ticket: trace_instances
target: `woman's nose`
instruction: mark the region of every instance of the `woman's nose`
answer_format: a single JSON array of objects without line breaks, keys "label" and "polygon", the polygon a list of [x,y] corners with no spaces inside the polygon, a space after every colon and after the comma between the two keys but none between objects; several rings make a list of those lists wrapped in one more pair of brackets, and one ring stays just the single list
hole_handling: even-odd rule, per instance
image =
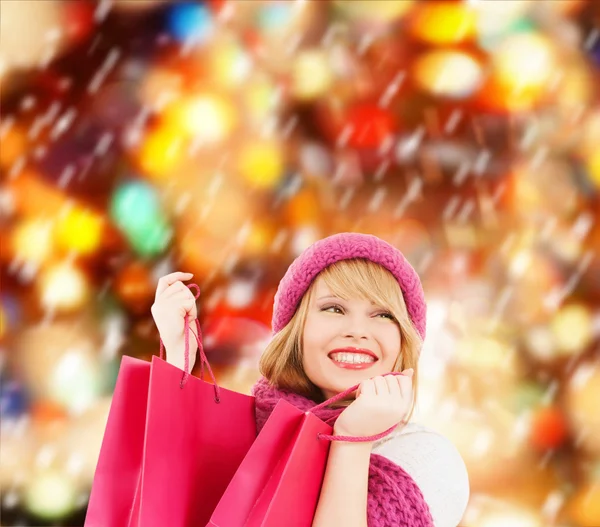
[{"label": "woman's nose", "polygon": [[369,333],[366,321],[359,317],[348,317],[346,326],[344,327],[345,336],[358,339],[363,338],[368,338]]}]

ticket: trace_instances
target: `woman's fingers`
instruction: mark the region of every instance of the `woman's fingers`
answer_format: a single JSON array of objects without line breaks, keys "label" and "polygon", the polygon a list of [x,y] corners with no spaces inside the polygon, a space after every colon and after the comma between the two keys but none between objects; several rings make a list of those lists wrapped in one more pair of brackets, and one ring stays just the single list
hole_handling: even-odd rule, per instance
[{"label": "woman's fingers", "polygon": [[398,378],[401,376],[388,375],[383,378],[387,382],[389,393],[392,395],[397,396],[401,396],[402,394]]},{"label": "woman's fingers", "polygon": [[189,314],[195,319],[197,316],[196,296],[191,292],[189,288],[180,282],[177,282],[166,289],[160,299],[161,306],[165,308],[179,310],[182,316]]},{"label": "woman's fingers", "polygon": [[193,276],[193,274],[184,272],[175,272],[170,274],[169,274],[162,277],[158,280],[155,298],[156,299],[171,285],[178,281],[185,280],[190,280]]},{"label": "woman's fingers", "polygon": [[187,299],[183,299],[180,305],[186,310],[186,313],[192,315],[194,319],[195,318],[197,317],[197,307],[195,301],[195,299],[189,299],[185,298]]},{"label": "woman's fingers", "polygon": [[400,375],[395,377],[402,395],[403,399],[412,399],[412,377],[404,375]]},{"label": "woman's fingers", "polygon": [[363,395],[374,395],[376,394],[376,390],[374,382],[372,379],[368,379],[360,383],[357,393],[357,397],[362,394]]},{"label": "woman's fingers", "polygon": [[190,297],[196,299],[193,293],[186,285],[181,282],[176,282],[170,286],[165,290],[161,296],[161,298],[170,298],[178,294],[182,293]]},{"label": "woman's fingers", "polygon": [[378,376],[373,379],[375,386],[375,388],[377,395],[384,395],[389,394],[389,390],[388,385],[386,379],[382,376]]},{"label": "woman's fingers", "polygon": [[173,296],[169,299],[173,304],[175,308],[179,309],[183,308],[186,312],[182,312],[182,316],[188,314],[193,316],[193,318],[197,318],[197,307],[195,298],[191,298],[186,295],[182,292]]}]

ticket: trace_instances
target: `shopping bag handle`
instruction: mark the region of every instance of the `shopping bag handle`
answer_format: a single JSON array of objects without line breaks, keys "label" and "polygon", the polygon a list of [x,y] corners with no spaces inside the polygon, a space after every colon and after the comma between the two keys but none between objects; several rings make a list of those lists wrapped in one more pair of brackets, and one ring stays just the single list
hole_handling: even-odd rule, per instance
[{"label": "shopping bag handle", "polygon": [[[200,378],[204,381],[204,367],[206,366],[214,386],[215,394],[215,402],[220,404],[220,390],[203,348],[201,327],[198,319],[196,317],[195,322],[197,333],[191,330],[189,323],[189,317],[187,314],[184,319],[184,340],[185,344],[184,353],[184,371],[183,376],[180,382],[180,389],[184,387],[191,373],[189,363],[190,353],[189,336],[190,330],[196,339],[200,356]],[[194,296],[197,300],[200,295],[200,289],[198,285],[194,284],[188,284],[188,288],[197,290]],[[160,358],[164,360],[164,356],[165,350],[163,341],[160,338]]]},{"label": "shopping bag handle", "polygon": [[[407,420],[403,420],[381,433],[371,436],[343,436],[329,435],[318,433],[317,438],[330,441],[353,442],[371,442],[376,441],[388,435],[400,424],[406,424]],[[317,410],[327,406],[345,397],[358,389],[360,385],[357,384],[353,386],[314,407],[310,411],[311,413]],[[395,376],[404,375],[402,372],[391,372],[383,375],[384,376],[390,375]]]}]

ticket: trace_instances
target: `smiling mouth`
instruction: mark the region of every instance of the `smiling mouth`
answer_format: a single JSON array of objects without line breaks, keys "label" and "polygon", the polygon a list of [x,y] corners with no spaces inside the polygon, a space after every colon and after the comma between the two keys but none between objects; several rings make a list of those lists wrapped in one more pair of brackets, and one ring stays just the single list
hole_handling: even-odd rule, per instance
[{"label": "smiling mouth", "polygon": [[344,369],[366,369],[370,367],[378,361],[378,359],[372,355],[362,352],[354,352],[346,349],[345,351],[331,352],[328,356],[331,361],[337,366]]}]

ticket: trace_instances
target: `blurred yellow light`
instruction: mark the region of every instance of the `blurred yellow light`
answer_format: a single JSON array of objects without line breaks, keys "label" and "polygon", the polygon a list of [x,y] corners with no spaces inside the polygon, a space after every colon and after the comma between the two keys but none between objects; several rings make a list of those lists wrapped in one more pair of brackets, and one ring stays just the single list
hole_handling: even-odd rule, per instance
[{"label": "blurred yellow light", "polygon": [[481,519],[479,525],[481,527],[542,527],[541,518],[531,511],[521,510],[512,510],[514,511],[495,512]]},{"label": "blurred yellow light", "polygon": [[481,66],[474,58],[463,52],[439,50],[430,52],[423,55],[416,60],[414,66],[414,75],[417,82],[426,90],[436,95],[452,97],[466,97],[473,93],[480,85],[483,79],[483,74]]},{"label": "blurred yellow light", "polygon": [[416,38],[432,44],[442,45],[462,42],[475,36],[476,24],[476,14],[472,7],[466,3],[429,1],[418,4],[414,17],[411,22],[411,32]]},{"label": "blurred yellow light", "polygon": [[540,97],[541,90],[513,91],[505,86],[500,85],[492,76],[486,85],[480,92],[480,102],[489,107],[509,112],[514,112],[525,111],[535,107]]},{"label": "blurred yellow light", "polygon": [[[600,370],[595,362],[584,362],[575,370],[569,379],[565,393],[566,409],[575,432],[578,438],[578,448],[597,458],[600,454],[600,443],[597,438],[600,437],[600,412],[598,412],[598,402],[600,398]],[[593,525],[593,523],[584,523],[581,525]]]},{"label": "blurred yellow light", "polygon": [[597,150],[591,154],[587,162],[587,167],[591,180],[600,188],[600,150]]},{"label": "blurred yellow light", "polygon": [[514,204],[519,210],[526,211],[533,209],[538,210],[544,202],[542,193],[540,188],[536,186],[535,181],[532,181],[519,174],[518,176],[513,179],[514,189]]},{"label": "blurred yellow light", "polygon": [[598,152],[598,145],[600,145],[600,109],[599,109],[589,115],[585,122],[584,129],[584,135],[581,147],[581,152],[585,155],[589,155]]},{"label": "blurred yellow light", "polygon": [[157,180],[170,177],[170,172],[176,168],[182,160],[185,154],[185,141],[180,132],[164,127],[151,132],[145,139],[140,152],[140,164],[143,171]]},{"label": "blurred yellow light", "polygon": [[216,45],[209,59],[209,67],[213,78],[220,84],[226,87],[231,87],[240,85],[248,76],[252,70],[252,61],[242,47],[236,42],[230,40]]},{"label": "blurred yellow light", "polygon": [[554,229],[553,234],[548,241],[548,248],[551,247],[554,254],[564,261],[576,265],[582,257],[585,248],[584,241],[581,237],[573,235],[572,225],[557,225]]},{"label": "blurred yellow light", "polygon": [[265,252],[272,240],[274,235],[274,227],[269,223],[264,221],[253,223],[251,226],[244,242],[244,247],[249,253],[256,254],[261,254]]},{"label": "blurred yellow light", "polygon": [[72,480],[61,471],[55,469],[51,469],[35,475],[31,480],[26,490],[25,497],[25,502],[27,509],[39,517],[47,519],[55,519],[64,517],[73,511],[76,505],[76,490]]},{"label": "blurred yellow light", "polygon": [[51,220],[31,219],[18,224],[15,228],[12,234],[12,248],[14,255],[17,259],[37,265],[43,263],[50,257],[53,252],[54,248],[52,233],[53,226]]},{"label": "blurred yellow light", "polygon": [[472,1],[470,4],[476,15],[476,24],[478,33],[482,37],[496,35],[504,33],[521,18],[525,17],[529,10],[540,0],[513,0],[506,2],[499,2],[495,0]]},{"label": "blurred yellow light", "polygon": [[267,78],[259,78],[251,81],[244,91],[243,96],[250,120],[257,123],[261,123],[276,107],[276,90],[272,83]]},{"label": "blurred yellow light", "polygon": [[508,37],[501,45],[493,58],[494,77],[500,86],[508,91],[507,98],[529,93],[536,95],[546,88],[551,76],[556,70],[556,61],[550,42],[545,38],[539,35],[529,33],[525,34],[518,34]]},{"label": "blurred yellow light", "polygon": [[569,354],[581,352],[590,344],[593,338],[593,319],[588,307],[580,304],[572,304],[562,308],[555,313],[551,322],[551,329],[557,344],[560,351]]},{"label": "blurred yellow light", "polygon": [[0,307],[0,339],[5,335],[7,326],[6,323],[6,315],[5,310],[1,305]]},{"label": "blurred yellow light", "polygon": [[364,19],[370,20],[376,22],[388,22],[396,19],[407,13],[413,6],[414,0],[393,1],[385,0],[335,0],[335,7],[339,9],[343,14],[350,18],[359,20]]},{"label": "blurred yellow light", "polygon": [[460,363],[474,370],[493,371],[498,372],[505,371],[510,372],[515,370],[515,356],[514,349],[508,345],[491,338],[475,336],[465,338],[458,342],[456,349],[456,357]]},{"label": "blurred yellow light", "polygon": [[97,250],[100,244],[104,225],[104,221],[100,215],[90,210],[79,207],[73,207],[58,219],[56,234],[59,245],[68,250],[72,250],[82,254],[90,254]]},{"label": "blurred yellow light", "polygon": [[[590,481],[578,486],[573,497],[568,505],[569,516],[576,525],[589,526],[595,526],[600,525],[600,481],[592,477]],[[582,436],[591,436],[592,432],[584,428],[582,431]]]},{"label": "blurred yellow light", "polygon": [[280,145],[273,142],[254,142],[244,146],[240,154],[239,161],[239,170],[244,179],[254,185],[261,188],[271,188],[278,184],[284,174],[284,157]]},{"label": "blurred yellow light", "polygon": [[302,99],[310,99],[318,97],[327,91],[331,86],[333,79],[328,57],[323,51],[317,50],[306,50],[299,53],[294,62],[292,74],[292,91],[295,97]]},{"label": "blurred yellow light", "polygon": [[165,120],[170,127],[181,130],[193,136],[195,140],[205,143],[215,143],[226,139],[231,133],[237,123],[237,116],[236,111],[232,104],[226,99],[217,95],[206,94],[191,97],[176,103],[166,111]]},{"label": "blurred yellow light", "polygon": [[86,277],[81,270],[68,263],[61,263],[56,264],[44,271],[40,278],[41,302],[46,309],[64,311],[68,311],[81,307],[87,299],[89,295],[89,289]]},{"label": "blurred yellow light", "polygon": [[[532,217],[539,215],[565,217],[576,212],[579,205],[580,193],[573,175],[573,167],[564,160],[555,156],[542,161],[535,167],[522,165],[515,168],[509,180],[509,191],[506,198],[511,201],[510,206],[521,214]],[[551,186],[545,183],[552,180]]]},{"label": "blurred yellow light", "polygon": [[556,357],[556,346],[552,335],[547,325],[537,325],[528,330],[525,335],[525,339],[529,353],[538,360],[545,362],[553,361]]},{"label": "blurred yellow light", "polygon": [[565,115],[571,115],[571,112],[578,112],[580,108],[587,107],[595,96],[595,92],[593,74],[585,60],[574,60],[569,63],[564,65],[563,73],[557,86],[554,98],[558,107],[561,108]]}]

